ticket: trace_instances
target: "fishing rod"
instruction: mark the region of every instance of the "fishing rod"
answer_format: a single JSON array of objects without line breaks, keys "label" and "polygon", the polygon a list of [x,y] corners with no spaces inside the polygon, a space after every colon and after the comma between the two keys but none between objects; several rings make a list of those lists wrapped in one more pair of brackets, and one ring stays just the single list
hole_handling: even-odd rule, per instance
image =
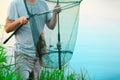
[{"label": "fishing rod", "polygon": [[[35,16],[44,15],[42,14],[52,13],[58,10],[58,9],[65,10],[79,5],[81,1],[76,1],[72,3],[64,6],[63,7],[55,8],[56,9],[46,11],[39,14],[33,14],[29,16],[30,17],[26,19],[28,20],[32,17]],[[15,30],[3,43],[4,44],[6,44],[9,40],[9,38],[10,40],[12,36],[25,24],[19,24]]]}]

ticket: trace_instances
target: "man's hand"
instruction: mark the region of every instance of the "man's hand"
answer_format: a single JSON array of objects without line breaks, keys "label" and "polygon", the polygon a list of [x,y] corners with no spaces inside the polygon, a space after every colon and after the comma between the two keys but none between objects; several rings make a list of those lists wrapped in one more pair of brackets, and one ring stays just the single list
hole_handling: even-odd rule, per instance
[{"label": "man's hand", "polygon": [[61,9],[59,5],[55,5],[53,12],[53,15],[50,21],[48,22],[47,23],[48,28],[50,29],[54,29],[57,21],[57,14],[61,12]]},{"label": "man's hand", "polygon": [[56,14],[61,12],[62,10],[61,11],[60,5],[55,5],[53,12],[56,13]]},{"label": "man's hand", "polygon": [[23,16],[24,17],[20,17],[19,19],[19,23],[22,24],[27,24],[28,22],[27,18]]}]

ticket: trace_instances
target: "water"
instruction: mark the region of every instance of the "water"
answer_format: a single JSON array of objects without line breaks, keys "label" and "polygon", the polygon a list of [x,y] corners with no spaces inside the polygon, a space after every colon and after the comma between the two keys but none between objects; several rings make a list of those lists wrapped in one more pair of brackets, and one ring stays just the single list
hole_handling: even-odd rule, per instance
[{"label": "water", "polygon": [[107,24],[100,24],[101,22],[99,24],[95,24],[91,23],[91,26],[81,24],[81,26],[79,28],[78,35],[78,39],[76,44],[76,48],[75,49],[74,54],[71,61],[71,66],[77,71],[81,68],[85,68],[88,72],[90,76],[91,80],[120,80],[120,45],[120,38],[119,36],[120,34],[118,26],[120,25],[118,22],[114,22]]},{"label": "water", "polygon": [[120,22],[119,24],[120,18],[120,10],[118,9],[120,1],[118,0],[114,1],[114,0],[109,1],[105,0],[84,0],[81,5],[80,20],[79,28],[78,33],[78,37],[75,50],[71,62],[70,62],[72,67],[77,71],[81,68],[85,68],[88,72],[91,78],[91,80],[120,80],[120,36]]},{"label": "water", "polygon": [[85,47],[83,48],[79,46],[77,47],[76,47],[74,55],[71,61],[71,66],[77,71],[81,68],[85,68],[88,72],[92,80],[95,80],[93,79],[98,80],[119,80],[120,78],[120,65],[119,61],[120,63],[120,57],[119,59],[120,55],[118,51],[117,53],[118,49],[105,49],[104,47],[102,48],[97,49],[96,47]]}]

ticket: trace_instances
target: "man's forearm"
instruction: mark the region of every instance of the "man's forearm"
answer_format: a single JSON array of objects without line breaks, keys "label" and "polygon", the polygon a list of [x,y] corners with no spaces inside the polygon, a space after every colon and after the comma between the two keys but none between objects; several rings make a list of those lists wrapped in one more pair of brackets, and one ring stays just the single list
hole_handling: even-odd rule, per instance
[{"label": "man's forearm", "polygon": [[14,20],[16,21],[11,20],[7,20],[5,26],[5,31],[8,33],[14,31],[17,25],[19,25],[19,20]]},{"label": "man's forearm", "polygon": [[57,21],[57,14],[55,13],[53,13],[53,15],[51,19],[47,24],[47,25],[50,29],[54,29]]},{"label": "man's forearm", "polygon": [[14,30],[15,30],[16,26],[18,26],[20,24],[27,24],[28,22],[27,18],[23,16],[21,17],[14,21],[15,20],[7,20],[5,26],[5,31],[8,33]]}]

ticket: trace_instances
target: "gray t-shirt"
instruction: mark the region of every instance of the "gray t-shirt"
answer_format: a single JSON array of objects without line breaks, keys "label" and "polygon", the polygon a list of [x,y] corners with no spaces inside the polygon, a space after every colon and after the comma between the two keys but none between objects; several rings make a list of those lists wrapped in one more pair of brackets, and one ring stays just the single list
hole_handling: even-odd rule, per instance
[{"label": "gray t-shirt", "polygon": [[[35,48],[34,43],[32,33],[30,26],[30,22],[27,23],[29,24],[23,25],[23,26],[15,35],[16,42],[15,47],[15,51],[17,51],[17,52],[26,54],[31,55],[35,55],[36,47]],[[24,7],[21,5],[21,4],[14,0],[14,1],[11,2],[8,12],[8,19],[13,20],[15,20],[22,16],[24,16],[28,17],[28,15],[26,15],[26,11],[21,9]],[[47,4],[43,1],[45,0],[37,0],[37,3],[28,3],[27,1],[28,10],[29,10],[31,14],[40,14],[42,12],[47,11],[49,10]],[[49,14],[45,14],[40,16],[35,16],[35,19],[38,31],[40,33],[42,32],[47,21],[49,21],[51,19],[51,15]]]}]

